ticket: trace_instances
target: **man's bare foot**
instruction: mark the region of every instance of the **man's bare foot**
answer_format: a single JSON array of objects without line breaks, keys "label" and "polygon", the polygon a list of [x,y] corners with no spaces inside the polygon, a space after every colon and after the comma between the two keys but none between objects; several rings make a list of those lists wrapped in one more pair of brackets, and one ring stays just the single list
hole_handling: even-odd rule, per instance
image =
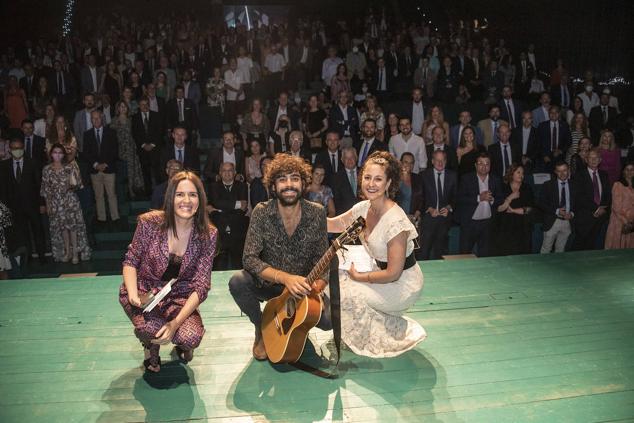
[{"label": "man's bare foot", "polygon": [[252,351],[253,356],[256,360],[261,361],[266,360],[268,357],[266,352],[264,343],[260,329],[256,329],[255,338]]}]

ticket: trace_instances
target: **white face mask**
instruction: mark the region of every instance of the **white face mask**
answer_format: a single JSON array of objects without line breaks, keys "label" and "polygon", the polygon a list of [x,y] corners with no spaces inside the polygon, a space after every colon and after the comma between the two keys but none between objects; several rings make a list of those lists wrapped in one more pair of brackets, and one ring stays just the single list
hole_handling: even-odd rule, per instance
[{"label": "white face mask", "polygon": [[242,125],[243,121],[243,120],[242,118],[238,118],[237,121],[238,125]]},{"label": "white face mask", "polygon": [[353,52],[356,53],[360,50],[359,49],[357,46],[354,46],[352,49]]},{"label": "white face mask", "polygon": [[593,91],[593,87],[592,85],[589,85],[585,86],[586,93],[587,92],[591,92]]},{"label": "white face mask", "polygon": [[365,93],[368,91],[368,87],[364,86],[362,88],[362,92]]}]

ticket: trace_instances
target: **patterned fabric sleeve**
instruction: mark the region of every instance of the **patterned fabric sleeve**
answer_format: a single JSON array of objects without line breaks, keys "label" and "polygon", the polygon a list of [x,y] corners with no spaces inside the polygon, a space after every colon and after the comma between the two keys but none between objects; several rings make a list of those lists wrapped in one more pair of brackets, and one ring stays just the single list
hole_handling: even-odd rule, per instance
[{"label": "patterned fabric sleeve", "polygon": [[148,229],[149,222],[147,222],[141,215],[138,219],[138,223],[134,235],[133,239],[129,246],[124,258],[123,265],[132,267],[139,269],[140,264],[142,257],[145,252],[145,247],[147,243]]},{"label": "patterned fabric sleeve", "polygon": [[0,229],[3,229],[11,226],[11,213],[9,209],[2,203],[0,201]]},{"label": "patterned fabric sleeve", "polygon": [[193,289],[198,295],[200,303],[206,300],[209,291],[211,286],[211,275],[216,248],[218,230],[214,228],[209,231],[209,238],[201,246],[201,256],[197,259],[198,264],[192,280]]},{"label": "patterned fabric sleeve", "polygon": [[259,203],[253,211],[251,217],[250,222],[245,241],[245,245],[243,253],[243,269],[254,275],[258,275],[265,269],[271,265],[260,259],[260,254],[264,247],[263,242],[263,235],[266,229],[266,209],[263,203]]},{"label": "patterned fabric sleeve", "polygon": [[42,175],[42,179],[40,187],[40,196],[46,199],[48,196],[47,188],[49,184],[50,170],[50,166],[46,166],[43,170]]}]

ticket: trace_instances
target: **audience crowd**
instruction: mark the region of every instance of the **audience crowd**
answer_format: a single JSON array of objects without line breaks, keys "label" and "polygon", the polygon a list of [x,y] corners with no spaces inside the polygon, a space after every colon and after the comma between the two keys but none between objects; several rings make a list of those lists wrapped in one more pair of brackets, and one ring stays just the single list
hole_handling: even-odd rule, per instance
[{"label": "audience crowd", "polygon": [[[59,39],[26,39],[2,52],[0,59],[0,275],[27,258],[77,263],[90,258],[97,231],[126,231],[122,210],[132,200],[151,200],[151,208],[161,208],[168,178],[184,168],[202,176],[208,196],[207,210],[220,233],[217,267],[239,268],[252,207],[271,196],[261,179],[274,153],[297,155],[313,165],[312,179],[306,197],[325,206],[330,217],[346,211],[359,201],[358,170],[373,151],[387,150],[401,161],[403,172],[398,201],[420,230],[418,259],[437,259],[449,253],[449,230],[459,225],[459,252],[482,256],[606,248],[634,247],[634,116],[619,106],[618,98],[588,70],[572,76],[562,59],[551,69],[533,45],[511,50],[502,39],[494,40],[468,26],[449,25],[448,32],[438,32],[424,22],[397,22],[387,14],[370,11],[353,25],[308,18],[252,28],[215,26],[184,15],[138,20],[127,17],[100,17],[87,21],[79,31]],[[535,237],[538,223],[543,235]]]}]

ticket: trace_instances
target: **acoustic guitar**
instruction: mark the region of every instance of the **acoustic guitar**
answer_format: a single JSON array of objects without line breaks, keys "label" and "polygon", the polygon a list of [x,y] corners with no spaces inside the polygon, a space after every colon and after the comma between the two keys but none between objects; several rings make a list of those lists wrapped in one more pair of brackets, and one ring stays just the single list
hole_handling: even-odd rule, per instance
[{"label": "acoustic guitar", "polygon": [[302,354],[309,331],[319,322],[323,306],[322,297],[322,291],[325,286],[321,278],[335,254],[344,244],[354,241],[359,235],[365,224],[365,219],[359,216],[345,231],[338,236],[313,268],[306,278],[312,289],[309,294],[299,299],[294,298],[285,287],[281,295],[268,301],[263,311],[261,328],[266,351],[270,361],[274,363],[284,363],[297,362]]}]

